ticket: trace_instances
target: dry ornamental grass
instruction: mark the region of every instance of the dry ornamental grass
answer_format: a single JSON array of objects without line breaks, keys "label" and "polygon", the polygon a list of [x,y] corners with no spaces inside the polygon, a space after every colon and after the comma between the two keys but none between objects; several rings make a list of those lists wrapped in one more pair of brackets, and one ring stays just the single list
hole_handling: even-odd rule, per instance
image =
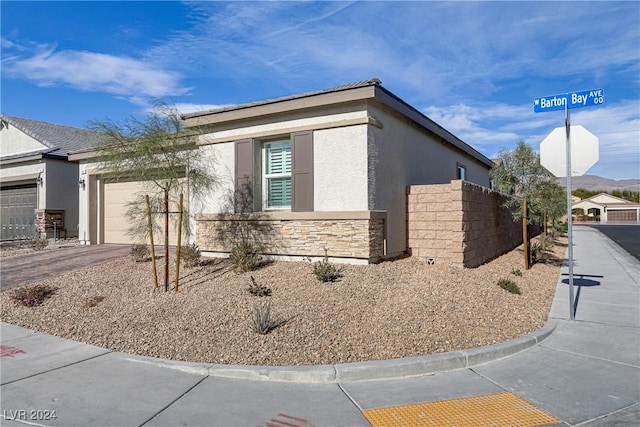
[{"label": "dry ornamental grass", "polygon": [[[248,273],[236,274],[228,260],[209,260],[196,267],[181,269],[180,292],[154,291],[150,263],[136,263],[131,256],[42,281],[41,285],[55,285],[58,291],[38,307],[26,307],[13,302],[8,291],[0,293],[0,313],[3,321],[62,337],[122,352],[185,361],[228,364],[271,365],[330,364],[426,355],[497,343],[534,331],[546,323],[566,245],[564,240],[547,252],[547,261],[534,264],[530,270],[524,270],[522,249],[516,249],[478,268],[464,269],[445,264],[427,265],[411,258],[365,266],[340,266],[340,278],[334,282],[321,283],[314,277],[312,266],[306,262],[272,262]],[[270,301],[271,320],[277,326],[264,336],[254,332],[251,324],[257,302]],[[252,275],[257,285],[271,289],[271,296],[258,297],[249,293]],[[520,288],[521,295],[511,293],[496,285],[501,278],[511,280]],[[520,268],[521,276],[512,273]]]}]

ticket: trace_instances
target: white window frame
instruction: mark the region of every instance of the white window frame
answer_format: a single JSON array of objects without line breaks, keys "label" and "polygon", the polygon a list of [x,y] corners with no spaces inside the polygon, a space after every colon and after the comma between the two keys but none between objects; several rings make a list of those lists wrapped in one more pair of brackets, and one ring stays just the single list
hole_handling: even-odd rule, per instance
[{"label": "white window frame", "polygon": [[465,181],[467,181],[467,167],[460,163],[456,163],[456,175],[457,179]]},{"label": "white window frame", "polygon": [[291,159],[290,171],[287,173],[277,173],[267,174],[267,147],[269,144],[280,143],[288,143],[290,151],[292,150],[291,145],[291,139],[288,137],[281,137],[281,138],[265,141],[263,141],[261,145],[262,169],[262,198],[263,210],[290,210],[292,205],[282,206],[269,206],[269,180],[276,178],[289,178],[291,183],[290,187],[291,191],[289,198],[291,201],[293,192],[292,185],[292,175],[291,171],[293,166],[292,163],[293,159]]}]

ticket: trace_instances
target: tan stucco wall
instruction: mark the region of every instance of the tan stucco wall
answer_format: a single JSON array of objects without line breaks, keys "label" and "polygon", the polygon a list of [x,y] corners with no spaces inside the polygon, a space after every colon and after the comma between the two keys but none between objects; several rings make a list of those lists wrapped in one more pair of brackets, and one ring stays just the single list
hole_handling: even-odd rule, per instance
[{"label": "tan stucco wall", "polygon": [[314,211],[337,211],[368,210],[368,195],[367,180],[368,174],[367,151],[367,132],[368,124],[315,131],[314,135]]},{"label": "tan stucco wall", "polygon": [[382,128],[369,125],[369,210],[388,210],[387,239],[387,250],[389,254],[400,253],[406,251],[406,189],[407,185],[448,183],[456,178],[457,163],[463,164],[467,170],[467,180],[488,188],[490,179],[488,167],[466,154],[447,144],[439,142],[434,136],[410,122],[403,117],[383,107],[374,104],[369,107],[370,115],[374,117],[382,124]]}]

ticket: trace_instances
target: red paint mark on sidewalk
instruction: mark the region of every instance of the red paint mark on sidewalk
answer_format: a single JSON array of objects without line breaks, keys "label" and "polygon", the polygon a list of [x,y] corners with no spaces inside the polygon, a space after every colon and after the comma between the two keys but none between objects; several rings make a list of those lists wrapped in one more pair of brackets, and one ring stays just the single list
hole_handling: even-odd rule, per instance
[{"label": "red paint mark on sidewalk", "polygon": [[257,427],[315,427],[307,420],[302,418],[296,417],[281,413],[279,413],[276,418],[272,418],[267,422]]},{"label": "red paint mark on sidewalk", "polygon": [[4,345],[0,345],[0,357],[12,357],[17,354],[27,354],[24,350],[14,347]]}]

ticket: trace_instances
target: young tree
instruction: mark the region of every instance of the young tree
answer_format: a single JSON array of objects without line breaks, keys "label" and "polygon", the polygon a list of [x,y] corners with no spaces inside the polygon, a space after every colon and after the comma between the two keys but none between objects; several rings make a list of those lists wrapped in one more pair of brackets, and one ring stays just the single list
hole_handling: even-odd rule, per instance
[{"label": "young tree", "polygon": [[[514,220],[523,220],[523,242],[527,249],[529,244],[526,231],[526,224],[541,223],[545,207],[541,195],[542,190],[547,186],[551,188],[549,183],[555,179],[540,163],[539,155],[524,141],[520,141],[514,150],[510,151],[503,150],[499,154],[496,166],[492,169],[491,176],[497,190],[510,196],[504,204],[512,210]],[[525,268],[528,268],[528,256],[525,250]],[[523,218],[523,206],[527,208],[526,218]]]},{"label": "young tree", "polygon": [[[165,259],[164,278],[165,290],[168,290],[169,276],[169,221],[171,214],[170,207],[175,206],[181,194],[185,195],[189,201],[186,205],[182,225],[183,233],[189,235],[190,221],[189,209],[193,210],[201,199],[218,181],[214,173],[214,165],[205,163],[203,157],[199,155],[196,143],[199,135],[192,130],[183,128],[179,114],[175,107],[164,104],[158,104],[155,109],[143,119],[131,117],[119,124],[109,120],[92,122],[89,127],[93,130],[103,133],[106,137],[106,142],[98,148],[99,172],[108,179],[116,182],[134,180],[140,182],[144,188],[136,194],[135,200],[128,201],[126,215],[130,225],[127,233],[133,237],[148,238],[149,230],[145,197],[149,196],[153,212],[158,215],[153,216],[152,229],[164,231],[164,245]],[[162,224],[158,220],[159,215],[163,219]]]},{"label": "young tree", "polygon": [[545,215],[546,220],[550,219],[553,225],[555,226],[556,219],[567,213],[566,196],[566,190],[562,187],[554,180],[549,180],[540,184],[537,192],[534,197],[534,205],[538,206]]}]

